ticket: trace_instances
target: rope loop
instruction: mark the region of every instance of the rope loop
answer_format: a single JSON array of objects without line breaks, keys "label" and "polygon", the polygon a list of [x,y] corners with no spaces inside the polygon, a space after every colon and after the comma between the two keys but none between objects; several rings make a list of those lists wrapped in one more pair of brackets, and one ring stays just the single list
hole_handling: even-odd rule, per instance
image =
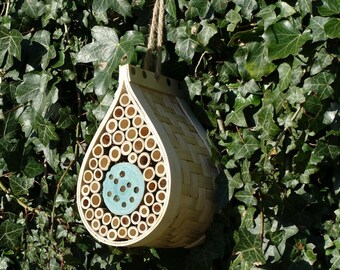
[{"label": "rope loop", "polygon": [[[157,79],[161,73],[162,51],[163,40],[164,18],[164,11],[165,7],[164,4],[164,0],[156,0],[154,5],[152,19],[150,28],[149,33],[150,31],[147,47],[147,52],[144,61],[144,68],[150,71],[154,65],[155,73]],[[156,51],[156,61],[154,61],[153,56],[153,51]],[[157,36],[157,41],[156,39]]]}]

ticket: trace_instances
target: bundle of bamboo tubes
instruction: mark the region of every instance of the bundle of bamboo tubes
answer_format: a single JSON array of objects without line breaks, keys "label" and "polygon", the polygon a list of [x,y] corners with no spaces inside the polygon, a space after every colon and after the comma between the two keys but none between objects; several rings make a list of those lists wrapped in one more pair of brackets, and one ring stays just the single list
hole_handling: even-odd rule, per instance
[{"label": "bundle of bamboo tubes", "polygon": [[184,103],[176,81],[163,77],[156,80],[152,73],[127,65],[120,68],[120,79],[113,103],[100,126],[87,151],[80,171],[77,189],[77,202],[81,218],[89,232],[98,240],[109,245],[118,246],[138,246],[171,247],[196,245],[201,242],[214,212],[214,178],[217,172],[216,168],[209,163],[210,153],[206,143],[204,133]]}]

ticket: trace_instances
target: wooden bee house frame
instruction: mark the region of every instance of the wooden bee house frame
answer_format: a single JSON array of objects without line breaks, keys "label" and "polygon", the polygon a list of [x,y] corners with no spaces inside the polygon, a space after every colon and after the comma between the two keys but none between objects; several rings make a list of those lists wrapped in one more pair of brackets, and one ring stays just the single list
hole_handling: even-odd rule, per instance
[{"label": "wooden bee house frame", "polygon": [[113,102],[98,129],[86,153],[80,170],[77,188],[77,203],[81,219],[91,235],[99,241],[112,246],[189,247],[197,245],[203,241],[206,230],[210,224],[214,213],[214,180],[217,174],[217,168],[210,163],[210,154],[205,132],[186,104],[178,82],[161,75],[157,80],[154,73],[129,65],[123,65],[119,71],[119,85]]}]

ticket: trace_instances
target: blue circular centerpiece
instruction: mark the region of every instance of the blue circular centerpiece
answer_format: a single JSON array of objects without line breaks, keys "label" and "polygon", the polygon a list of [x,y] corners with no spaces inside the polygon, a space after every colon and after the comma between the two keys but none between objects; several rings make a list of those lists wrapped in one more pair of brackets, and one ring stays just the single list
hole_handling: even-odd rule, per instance
[{"label": "blue circular centerpiece", "polygon": [[117,215],[124,215],[132,213],[139,205],[142,199],[144,194],[144,190],[145,186],[142,173],[139,168],[135,165],[127,162],[124,162],[113,165],[111,168],[106,174],[105,179],[103,183],[103,189],[102,193],[105,204],[109,210],[113,213]]}]

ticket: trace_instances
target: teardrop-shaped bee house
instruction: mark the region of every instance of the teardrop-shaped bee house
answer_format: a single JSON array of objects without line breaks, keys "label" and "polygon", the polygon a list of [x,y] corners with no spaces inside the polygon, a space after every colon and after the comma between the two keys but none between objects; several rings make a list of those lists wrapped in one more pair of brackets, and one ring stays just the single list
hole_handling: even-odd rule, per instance
[{"label": "teardrop-shaped bee house", "polygon": [[210,162],[209,148],[205,140],[205,133],[186,105],[178,82],[162,76],[156,79],[154,73],[129,65],[119,67],[119,85],[113,102],[98,129],[86,153],[80,171],[77,187],[77,203],[81,219],[92,236],[101,242],[114,246],[190,247],[201,243],[204,238],[204,234],[212,219],[214,212],[214,180],[218,170]]}]

